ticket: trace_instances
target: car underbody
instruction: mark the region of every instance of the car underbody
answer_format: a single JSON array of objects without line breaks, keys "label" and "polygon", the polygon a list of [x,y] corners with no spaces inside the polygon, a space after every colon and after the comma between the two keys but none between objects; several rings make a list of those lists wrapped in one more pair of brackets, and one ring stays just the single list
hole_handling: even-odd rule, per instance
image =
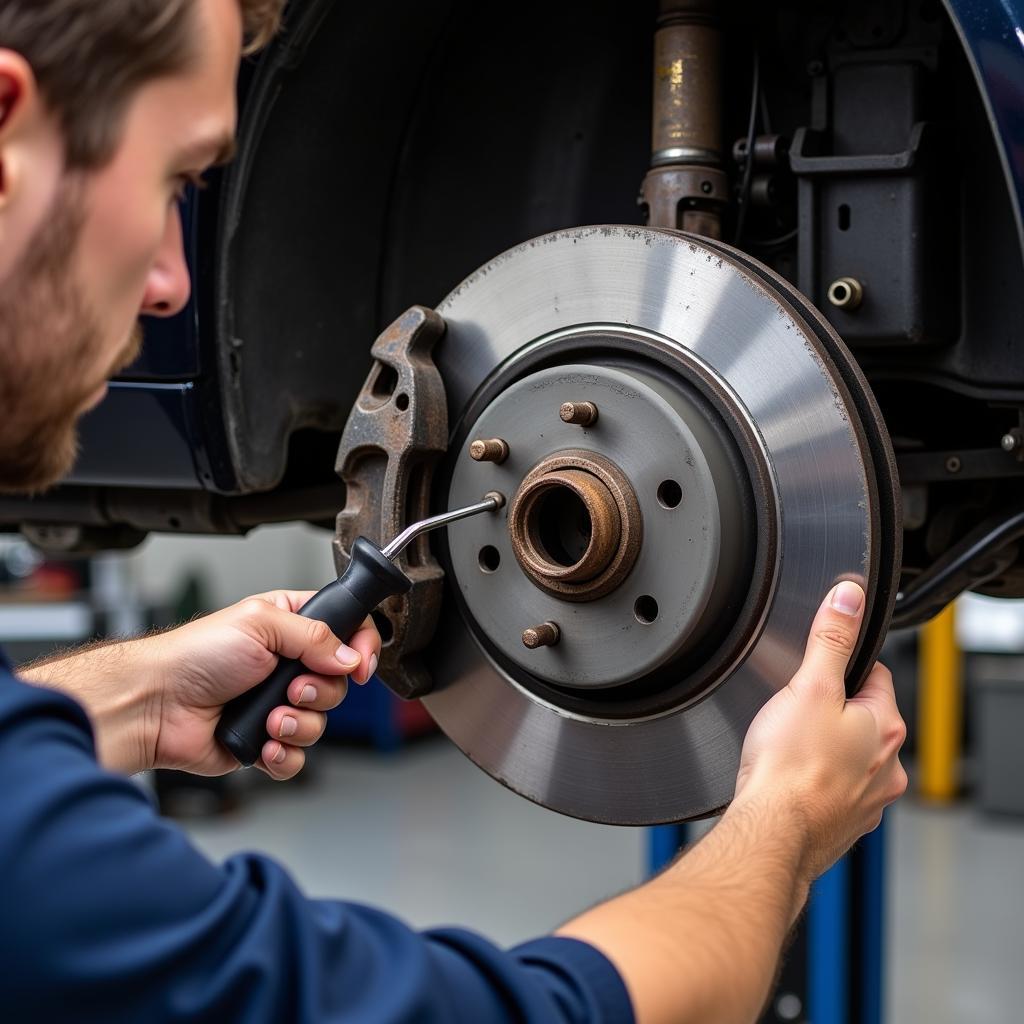
[{"label": "car underbody", "polygon": [[[345,5],[313,0],[293,7],[287,33],[244,77],[239,160],[185,209],[197,295],[183,322],[150,336],[151,351],[86,424],[76,473],[51,495],[0,502],[2,521],[42,545],[67,551],[131,545],[151,531],[229,533],[288,519],[335,526],[339,569],[360,533],[380,543],[412,519],[500,490],[506,513],[466,523],[402,556],[414,590],[380,609],[384,679],[404,697],[422,697],[443,728],[483,768],[527,797],[577,816],[634,824],[702,816],[727,803],[745,724],[798,663],[809,615],[836,578],[858,578],[868,589],[867,625],[849,677],[853,689],[873,662],[888,627],[920,624],[964,590],[1024,597],[1024,378],[1020,139],[1006,136],[1005,111],[1024,102],[1024,62],[982,47],[958,4],[681,0],[579,3]],[[660,771],[668,749],[692,760],[691,771]],[[553,750],[569,769],[537,760]]]}]

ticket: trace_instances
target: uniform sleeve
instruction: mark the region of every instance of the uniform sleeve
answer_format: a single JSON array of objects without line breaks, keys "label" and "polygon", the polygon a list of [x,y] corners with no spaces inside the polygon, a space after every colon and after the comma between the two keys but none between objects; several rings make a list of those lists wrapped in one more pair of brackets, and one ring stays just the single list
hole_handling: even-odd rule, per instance
[{"label": "uniform sleeve", "polygon": [[617,972],[599,951],[575,940],[547,938],[505,952],[473,933],[452,928],[418,934],[393,917],[362,905],[307,899],[278,864],[256,855],[237,856],[219,868],[204,858],[177,828],[159,818],[137,786],[97,767],[89,725],[81,709],[62,696],[30,687],[5,674],[0,677],[0,784],[4,810],[0,841],[0,921],[5,1019],[158,1022],[344,1022],[348,1024],[558,1022],[610,1024],[634,1020],[627,992]]}]

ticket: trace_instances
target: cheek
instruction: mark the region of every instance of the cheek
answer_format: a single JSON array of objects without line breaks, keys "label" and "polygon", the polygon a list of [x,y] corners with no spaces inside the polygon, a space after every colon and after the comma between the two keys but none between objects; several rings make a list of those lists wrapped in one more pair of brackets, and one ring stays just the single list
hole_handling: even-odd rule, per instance
[{"label": "cheek", "polygon": [[[79,252],[80,280],[93,300],[93,309],[107,322],[131,320],[136,316],[144,294],[148,277],[167,230],[168,219],[174,212],[163,196],[149,195],[139,185],[138,181],[122,180],[125,176],[112,174],[116,166],[102,173],[91,194]],[[121,330],[119,323],[113,329]]]}]

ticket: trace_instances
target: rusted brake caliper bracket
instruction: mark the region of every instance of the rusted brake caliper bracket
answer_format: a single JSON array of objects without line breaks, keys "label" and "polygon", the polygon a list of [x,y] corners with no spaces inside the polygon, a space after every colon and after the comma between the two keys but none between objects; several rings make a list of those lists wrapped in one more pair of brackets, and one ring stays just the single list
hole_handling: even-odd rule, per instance
[{"label": "rusted brake caliper bracket", "polygon": [[[354,541],[361,535],[383,546],[410,523],[428,517],[433,473],[448,444],[447,402],[443,381],[431,353],[447,327],[435,311],[414,305],[382,333],[370,351],[375,360],[343,432],[336,468],[347,487],[347,503],[338,517],[334,551],[339,574],[348,565]],[[391,597],[375,614],[384,642],[378,672],[393,692],[408,700],[428,694],[433,684],[419,657],[436,630],[443,594],[444,572],[432,555],[425,535],[409,546],[396,561],[414,585],[405,596]]]}]

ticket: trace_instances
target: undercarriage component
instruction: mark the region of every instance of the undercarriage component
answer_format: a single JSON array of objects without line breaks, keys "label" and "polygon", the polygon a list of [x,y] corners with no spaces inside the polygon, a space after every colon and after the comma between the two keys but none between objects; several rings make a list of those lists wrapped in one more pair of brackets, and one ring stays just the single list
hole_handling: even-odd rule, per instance
[{"label": "undercarriage component", "polygon": [[[623,825],[682,820],[710,814],[730,800],[742,740],[753,714],[796,670],[818,601],[838,579],[856,579],[868,588],[867,622],[847,680],[854,690],[873,662],[889,621],[900,558],[894,463],[877,409],[850,355],[819,314],[766,268],[718,243],[651,228],[597,227],[558,232],[506,252],[460,285],[438,309],[448,326],[433,355],[445,383],[452,433],[432,491],[434,507],[454,507],[491,489],[509,496],[506,513],[466,523],[455,538],[437,538],[436,553],[448,580],[438,630],[425,658],[435,686],[423,702],[455,743],[484,770],[525,797],[570,815]],[[501,438],[509,449],[504,461],[473,459],[473,442]],[[560,415],[565,404],[594,406],[600,414],[586,425]]]},{"label": "undercarriage component", "polygon": [[1004,572],[1018,561],[1024,536],[1024,510],[1018,506],[1010,511],[990,517],[945,552],[932,566],[915,578],[897,598],[892,623],[894,628],[919,624],[934,616],[963,591],[976,588]]},{"label": "undercarriage component", "polygon": [[[896,51],[852,46],[837,48],[830,56],[830,73],[811,75],[812,99],[810,123],[796,130],[788,159],[798,182],[800,249],[798,284],[801,291],[820,306],[848,345],[943,345],[952,340],[959,324],[959,291],[950,237],[958,222],[958,190],[950,183],[948,158],[953,142],[932,118],[925,83],[935,67],[939,26],[925,24]],[[920,239],[920,248],[908,245],[907,239]]]},{"label": "undercarriage component", "polygon": [[[336,467],[347,488],[347,503],[338,517],[334,556],[340,574],[348,563],[355,540],[361,535],[379,545],[397,536],[407,523],[428,517],[433,469],[447,446],[448,425],[444,384],[432,360],[431,352],[446,328],[442,319],[431,310],[414,306],[393,323],[376,341],[371,352],[375,362],[345,427]],[[436,629],[442,594],[443,572],[431,554],[426,537],[421,537],[404,550],[395,563],[413,583],[409,593],[388,599],[374,615],[384,641],[379,668],[393,690],[405,698],[419,697],[430,689],[430,679],[418,658]]]},{"label": "undercarriage component", "polygon": [[721,215],[729,198],[728,179],[722,168],[720,63],[721,35],[716,0],[662,0],[655,39],[651,168],[641,186],[641,203],[646,207],[648,223],[717,238],[721,236]]}]

